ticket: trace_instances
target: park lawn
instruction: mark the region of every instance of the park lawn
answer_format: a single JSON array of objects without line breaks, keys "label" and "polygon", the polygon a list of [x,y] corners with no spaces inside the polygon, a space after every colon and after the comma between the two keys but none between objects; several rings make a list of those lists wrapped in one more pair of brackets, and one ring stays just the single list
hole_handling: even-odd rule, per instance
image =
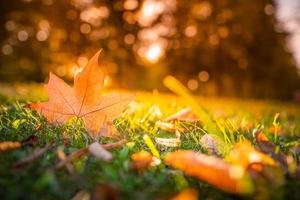
[{"label": "park lawn", "polygon": [[[128,107],[121,117],[115,120],[113,125],[121,135],[114,138],[99,137],[99,142],[104,144],[116,142],[123,139],[129,141],[124,146],[110,150],[112,152],[113,158],[111,162],[106,162],[91,156],[83,156],[72,161],[75,174],[70,174],[65,167],[58,169],[54,166],[60,161],[57,152],[61,151],[68,155],[91,144],[94,140],[86,132],[82,123],[75,124],[72,120],[67,125],[55,126],[47,123],[46,119],[27,107],[29,102],[47,99],[39,86],[31,86],[18,89],[5,88],[5,92],[11,96],[1,95],[0,100],[0,142],[11,141],[23,141],[29,138],[29,144],[10,151],[0,152],[0,199],[70,199],[77,194],[89,195],[94,196],[99,193],[108,195],[112,199],[169,199],[185,188],[193,188],[198,191],[200,199],[300,199],[300,178],[286,173],[282,181],[276,173],[255,181],[255,192],[249,195],[230,194],[200,180],[164,164],[163,158],[169,152],[181,149],[193,150],[207,154],[212,154],[201,139],[206,134],[216,135],[221,141],[222,145],[212,148],[217,148],[219,157],[223,158],[227,156],[233,146],[243,140],[249,140],[253,145],[257,146],[253,133],[254,128],[261,130],[276,147],[276,151],[281,152],[294,159],[294,164],[298,162],[299,167],[300,106],[292,103],[269,101],[241,100],[221,98],[213,98],[195,97],[203,112],[209,115],[212,121],[218,128],[217,132],[210,133],[206,125],[200,117],[197,122],[183,121],[174,122],[175,129],[180,131],[180,145],[176,147],[167,147],[155,143],[156,137],[167,138],[174,138],[175,133],[157,122],[189,106],[186,100],[169,94],[161,94],[156,91],[152,93],[142,92],[136,92],[136,99]],[[149,136],[155,145],[162,163],[140,170],[133,170],[131,155],[142,150],[153,153],[153,149],[149,148],[144,139],[145,135]],[[27,158],[46,145],[50,146],[41,156],[26,164],[18,165],[19,161]]]}]

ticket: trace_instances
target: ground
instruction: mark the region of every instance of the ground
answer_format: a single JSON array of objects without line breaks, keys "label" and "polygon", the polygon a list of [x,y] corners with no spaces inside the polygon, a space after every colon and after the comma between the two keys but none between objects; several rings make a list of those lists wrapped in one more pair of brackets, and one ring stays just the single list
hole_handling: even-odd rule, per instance
[{"label": "ground", "polygon": [[[270,141],[276,145],[276,151],[294,159],[294,163],[299,163],[300,106],[296,104],[272,101],[239,100],[222,98],[210,98],[198,97],[194,98],[203,111],[218,128],[217,132],[212,134],[208,130],[206,119],[202,119],[200,114],[198,121],[183,120],[175,122],[173,128],[181,133],[180,137],[181,143],[178,147],[167,147],[163,145],[155,144],[155,148],[158,152],[162,163],[142,169],[134,169],[131,155],[142,150],[152,153],[154,152],[144,140],[145,134],[155,143],[156,137],[169,138],[174,138],[174,131],[157,122],[181,110],[190,106],[187,100],[170,94],[136,92],[136,100],[131,103],[121,117],[117,118],[113,124],[120,134],[113,138],[100,137],[98,142],[105,144],[117,142],[125,138],[128,142],[121,147],[112,149],[113,158],[111,162],[103,161],[92,156],[85,155],[71,161],[75,172],[70,174],[66,167],[55,168],[60,161],[58,151],[68,155],[91,144],[95,138],[90,137],[85,130],[81,122],[76,124],[72,121],[66,125],[56,126],[49,124],[44,117],[28,108],[28,102],[47,99],[40,86],[27,86],[3,87],[2,92],[11,96],[1,95],[0,120],[0,141],[23,141],[22,147],[10,151],[0,152],[0,193],[1,199],[70,199],[80,192],[84,195],[90,195],[103,194],[97,199],[169,199],[185,188],[193,188],[198,191],[200,199],[300,199],[300,182],[299,177],[286,173],[281,184],[272,184],[281,178],[276,174],[266,178],[255,180],[255,192],[249,195],[230,194],[185,173],[164,164],[163,159],[167,153],[179,149],[187,149],[208,154],[215,154],[221,158],[226,157],[234,145],[242,140],[248,140],[257,148],[257,143],[253,135],[253,130],[259,130],[265,134]],[[223,145],[210,148],[200,139],[207,134],[216,135],[221,141]],[[45,148],[46,144],[46,152],[26,164],[18,162],[34,154],[38,148]],[[102,195],[107,194],[110,198],[106,198]],[[212,149],[218,152],[211,153]]]}]

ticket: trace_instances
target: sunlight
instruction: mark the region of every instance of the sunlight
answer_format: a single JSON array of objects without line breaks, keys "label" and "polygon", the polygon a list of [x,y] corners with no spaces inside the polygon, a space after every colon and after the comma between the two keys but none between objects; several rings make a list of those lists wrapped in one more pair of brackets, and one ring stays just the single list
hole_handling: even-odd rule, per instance
[{"label": "sunlight", "polygon": [[70,77],[74,77],[78,75],[76,74],[79,74],[82,70],[83,68],[76,65],[74,65],[70,67],[69,70],[69,75]]},{"label": "sunlight", "polygon": [[98,7],[93,6],[85,9],[80,13],[80,18],[81,20],[89,23],[93,25],[94,26],[99,26],[101,24],[101,20],[106,18],[109,17],[110,12],[108,8],[104,6]]},{"label": "sunlight", "polygon": [[145,54],[145,58],[152,63],[156,63],[160,58],[161,56],[162,58],[163,51],[162,46],[156,43],[153,44],[146,50]]},{"label": "sunlight", "polygon": [[136,0],[126,0],[123,5],[126,10],[133,10],[137,8],[139,4],[140,3]]},{"label": "sunlight", "polygon": [[26,30],[22,30],[18,32],[17,36],[20,41],[26,41],[27,40],[29,36],[27,31]]},{"label": "sunlight", "polygon": [[150,0],[145,0],[143,4],[138,16],[138,20],[139,24],[143,26],[147,26],[151,25],[152,22],[157,18],[159,14],[163,12],[164,8],[164,4],[162,2],[158,1]]},{"label": "sunlight", "polygon": [[84,67],[88,62],[88,58],[85,56],[80,56],[79,58],[78,56],[77,62],[80,67]]},{"label": "sunlight", "polygon": [[300,199],[298,188],[300,181],[300,163],[297,157],[300,152],[300,20],[300,0],[223,0],[200,0],[190,1],[168,0],[14,0],[0,1],[0,64],[0,200],[29,199],[72,199],[76,200],[113,199],[161,199],[184,200],[208,199],[229,200]]},{"label": "sunlight", "polygon": [[111,77],[107,75],[106,77],[105,75],[104,82],[104,87],[107,88],[111,86],[113,82],[112,81]]}]

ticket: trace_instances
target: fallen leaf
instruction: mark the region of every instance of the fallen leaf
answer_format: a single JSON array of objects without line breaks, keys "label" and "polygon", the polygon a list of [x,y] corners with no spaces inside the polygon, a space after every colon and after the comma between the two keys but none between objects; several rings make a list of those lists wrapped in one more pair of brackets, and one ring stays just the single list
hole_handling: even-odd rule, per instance
[{"label": "fallen leaf", "polygon": [[277,152],[275,144],[269,141],[265,134],[258,130],[254,132],[255,138],[259,148],[261,151],[267,154],[279,163],[285,172],[289,171],[288,170],[288,166],[286,156],[280,151]]},{"label": "fallen leaf", "polygon": [[226,156],[225,160],[232,164],[241,165],[245,168],[247,168],[249,164],[256,163],[261,163],[267,165],[274,166],[278,166],[277,164],[272,158],[265,154],[260,152],[251,145],[249,141],[245,140],[240,142],[239,142],[234,145],[228,156]]},{"label": "fallen leaf", "polygon": [[172,132],[177,130],[175,127],[175,125],[171,123],[159,121],[158,121],[154,124],[156,124],[156,126],[163,130]]},{"label": "fallen leaf", "polygon": [[90,200],[91,199],[90,194],[86,191],[82,190],[78,192],[72,197],[72,199],[70,200]]},{"label": "fallen leaf", "polygon": [[285,180],[284,175],[281,169],[277,167],[272,166],[263,164],[261,163],[253,163],[249,165],[247,170],[254,181],[257,181],[259,177],[262,177],[268,186],[275,188],[279,187],[283,185]]},{"label": "fallen leaf", "polygon": [[0,152],[3,151],[7,151],[16,149],[20,148],[22,144],[20,142],[14,141],[7,141],[3,142],[0,142]]},{"label": "fallen leaf", "polygon": [[137,152],[131,155],[132,162],[131,169],[136,170],[142,170],[150,166],[151,162],[153,161],[153,157],[149,152],[145,151],[141,150],[143,151]]},{"label": "fallen leaf", "polygon": [[221,155],[220,149],[220,145],[224,145],[219,141],[219,138],[214,136],[215,135],[210,134],[206,134],[202,136],[199,142],[200,142],[200,144],[209,154],[218,155],[216,156]]},{"label": "fallen leaf", "polygon": [[174,197],[169,200],[198,200],[198,191],[194,189],[190,188],[188,188],[181,191],[181,192]]},{"label": "fallen leaf", "polygon": [[155,137],[155,142],[160,145],[168,147],[176,147],[180,146],[181,142],[180,138],[163,138],[157,137],[156,139]]},{"label": "fallen leaf", "polygon": [[178,121],[193,122],[199,121],[199,120],[198,116],[193,113],[191,109],[191,108],[187,107],[189,108],[185,108],[180,110],[174,114],[165,118],[164,121],[167,122],[178,120]]},{"label": "fallen leaf", "polygon": [[121,135],[120,134],[116,128],[114,127],[112,122],[108,122],[104,124],[103,125],[100,129],[99,133],[100,135],[108,137],[109,136],[117,137]]},{"label": "fallen leaf", "polygon": [[91,155],[92,155],[99,159],[106,161],[111,161],[112,159],[112,154],[105,149],[104,149],[102,145],[101,145],[97,142],[95,142],[88,146],[88,149]]},{"label": "fallen leaf", "polygon": [[105,75],[98,65],[98,59],[101,51],[98,51],[91,59],[81,72],[77,73],[74,78],[74,85],[72,88],[55,75],[50,73],[49,83],[45,85],[45,89],[48,91],[49,99],[47,102],[30,104],[30,108],[34,109],[47,118],[49,122],[61,124],[67,122],[70,118],[75,116],[82,119],[88,132],[93,136],[99,136],[102,125],[108,121],[111,121],[121,113],[129,102],[133,99],[133,96],[120,94],[113,94],[102,96],[101,92],[103,88],[104,80]]},{"label": "fallen leaf", "polygon": [[209,183],[218,188],[227,192],[234,193],[247,194],[253,192],[253,187],[252,182],[249,176],[243,167],[238,165],[232,165],[215,156],[210,156],[189,150],[180,150],[175,152],[169,153],[166,155],[164,160],[166,164],[170,165],[175,168],[180,169],[188,175],[196,177],[205,182]]},{"label": "fallen leaf", "polygon": [[118,187],[112,185],[104,184],[100,184],[96,186],[93,192],[91,200],[118,200],[122,199],[121,197],[121,193]]}]

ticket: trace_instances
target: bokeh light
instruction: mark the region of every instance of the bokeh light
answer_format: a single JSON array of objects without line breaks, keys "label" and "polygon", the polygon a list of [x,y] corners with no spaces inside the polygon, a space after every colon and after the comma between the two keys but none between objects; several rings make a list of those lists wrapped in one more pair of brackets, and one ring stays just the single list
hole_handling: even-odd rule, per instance
[{"label": "bokeh light", "polygon": [[[136,89],[158,89],[166,91],[161,82],[164,76],[171,75],[183,81],[189,89],[199,94],[230,96],[281,97],[289,97],[298,89],[300,69],[295,65],[299,65],[299,25],[297,21],[297,12],[292,10],[297,7],[298,3],[291,0],[277,0],[272,3],[266,0],[240,3],[233,3],[233,0],[223,1],[214,1],[208,0],[184,2],[176,0],[129,0],[103,1],[85,0],[57,1],[51,0],[33,1],[22,1],[12,0],[9,8],[0,10],[4,12],[0,21],[2,30],[0,37],[0,79],[6,81],[17,80],[24,81],[30,80],[44,82],[50,70],[66,79],[71,79],[78,69],[84,66],[92,55],[101,48],[103,49],[101,64],[105,69],[113,83],[109,87],[120,87]],[[261,88],[255,87],[259,82],[264,84]],[[283,84],[279,85],[278,79],[284,79]]]}]

